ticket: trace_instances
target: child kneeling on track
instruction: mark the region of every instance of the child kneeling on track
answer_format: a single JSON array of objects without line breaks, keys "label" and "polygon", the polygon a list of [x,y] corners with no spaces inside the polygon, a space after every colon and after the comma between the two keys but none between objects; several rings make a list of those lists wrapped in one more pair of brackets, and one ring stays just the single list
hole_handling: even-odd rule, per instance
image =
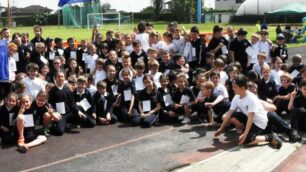
[{"label": "child kneeling on track", "polygon": [[136,116],[131,120],[136,124],[140,124],[144,127],[150,127],[155,123],[158,118],[161,105],[160,106],[161,99],[160,95],[157,90],[154,84],[154,80],[152,75],[148,74],[144,76],[143,80],[145,87],[139,94],[139,102],[138,106],[140,114],[141,115]]},{"label": "child kneeling on track", "polygon": [[[264,108],[262,104],[256,95],[247,90],[247,79],[244,75],[240,75],[233,80],[233,88],[236,95],[233,100],[231,104],[230,110],[226,114],[223,120],[221,127],[216,131],[215,136],[219,136],[223,132],[225,128],[230,122],[236,126],[237,129],[240,126],[245,125],[245,129],[243,133],[239,136],[239,145],[244,144],[250,145],[254,145],[263,142],[269,142],[271,146],[275,148],[280,149],[282,145],[282,143],[278,136],[274,133],[262,135],[262,133],[266,128],[268,123],[267,112]],[[236,112],[239,108],[240,112]]]},{"label": "child kneeling on track", "polygon": [[31,109],[31,97],[28,95],[23,95],[20,100],[20,108],[18,112],[17,119],[17,128],[19,137],[18,138],[17,144],[18,149],[17,150],[22,153],[26,153],[29,148],[45,143],[47,139],[47,137],[42,135],[38,135],[36,130],[35,129],[35,123],[37,116],[34,115],[34,113],[35,109]]}]

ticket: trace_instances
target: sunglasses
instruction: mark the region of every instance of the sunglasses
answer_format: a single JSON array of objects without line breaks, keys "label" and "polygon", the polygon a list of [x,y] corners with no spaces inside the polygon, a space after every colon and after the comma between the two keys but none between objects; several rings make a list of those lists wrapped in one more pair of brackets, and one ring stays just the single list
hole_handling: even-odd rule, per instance
[{"label": "sunglasses", "polygon": [[289,81],[287,80],[281,80],[281,83],[289,83]]}]

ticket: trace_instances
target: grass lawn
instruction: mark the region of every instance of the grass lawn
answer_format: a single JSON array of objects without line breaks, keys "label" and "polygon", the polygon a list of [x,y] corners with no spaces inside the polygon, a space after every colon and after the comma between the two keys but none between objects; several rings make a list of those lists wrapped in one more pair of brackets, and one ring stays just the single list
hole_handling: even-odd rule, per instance
[{"label": "grass lawn", "polygon": [[[44,38],[49,37],[53,38],[58,37],[62,38],[65,40],[70,37],[74,37],[75,38],[79,41],[81,39],[86,39],[89,41],[91,38],[91,31],[86,28],[68,28],[61,26],[43,26],[43,36]],[[100,30],[105,36],[105,31],[111,29],[125,33],[130,33],[134,30],[132,29],[138,24],[123,24],[120,28],[116,25],[106,25],[101,27]],[[204,23],[202,24],[181,24],[182,27],[183,25],[186,29],[190,29],[190,28],[195,25],[199,27],[201,33],[202,32],[212,32],[212,30],[215,24],[213,23]],[[234,24],[235,29],[238,29],[242,27],[246,29],[249,33],[248,36],[248,40],[251,36],[251,34],[256,32],[255,24],[252,25]],[[12,33],[17,32],[21,33],[26,32],[30,33],[30,38],[32,38],[34,34],[32,28],[33,27],[15,27],[17,28],[12,28]],[[165,32],[167,23],[163,22],[157,22],[159,23],[154,23],[154,30],[159,31],[157,32],[161,33]],[[276,36],[275,29],[275,27],[269,27],[269,31],[270,35],[269,36],[271,40],[275,40]],[[306,43],[304,43],[300,40],[299,39],[298,43],[292,43],[288,44],[288,47],[306,46]],[[230,25],[226,24],[221,24],[224,28],[226,31],[226,27]]]}]

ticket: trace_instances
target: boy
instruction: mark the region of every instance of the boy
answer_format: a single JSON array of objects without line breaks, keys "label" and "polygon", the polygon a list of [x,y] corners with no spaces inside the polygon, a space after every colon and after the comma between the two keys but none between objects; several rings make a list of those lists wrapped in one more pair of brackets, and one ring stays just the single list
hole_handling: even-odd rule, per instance
[{"label": "boy", "polygon": [[206,49],[205,41],[204,39],[200,37],[199,32],[200,32],[198,27],[197,26],[193,26],[190,30],[191,39],[192,49],[192,56],[196,57],[196,60],[194,61],[189,62],[190,67],[193,68],[197,67],[200,63],[201,65],[205,64],[205,58],[204,60]]},{"label": "boy", "polygon": [[79,116],[82,118],[78,118],[78,123],[82,123],[80,124],[84,127],[93,127],[96,125],[96,121],[95,116],[93,116],[94,111],[95,113],[95,106],[94,106],[91,94],[86,88],[87,78],[83,76],[80,76],[77,80],[77,89],[73,92],[74,98],[79,109],[85,116]]},{"label": "boy", "polygon": [[93,117],[96,117],[96,121],[98,125],[103,125],[112,124],[117,122],[117,118],[113,113],[113,105],[112,107],[113,102],[112,99],[113,99],[111,95],[108,93],[106,91],[107,86],[105,81],[99,81],[97,84],[97,91],[94,95],[93,98],[93,102],[97,112],[93,113]]},{"label": "boy", "polygon": [[137,61],[143,61],[146,65],[147,67],[148,59],[146,52],[142,49],[141,50],[141,45],[140,41],[137,40],[132,43],[133,47],[133,50],[130,55],[132,62],[132,66],[134,66]]},{"label": "boy", "polygon": [[[260,135],[266,127],[268,122],[267,113],[260,101],[255,95],[247,90],[247,78],[242,75],[238,75],[233,81],[233,88],[236,95],[233,100],[230,109],[227,113],[223,120],[221,127],[216,131],[215,136],[219,136],[224,130],[230,121],[238,128],[244,128],[241,126],[245,125],[245,129],[243,133],[239,138],[239,145],[244,144],[252,145],[267,141],[275,148],[280,149],[282,145],[281,141],[275,133],[264,135]],[[239,108],[240,112],[236,112]]]},{"label": "boy", "polygon": [[255,72],[261,77],[261,71],[264,66],[266,67],[269,66],[266,62],[265,64],[266,56],[266,54],[264,53],[258,53],[257,57],[258,63],[254,64],[252,70]]},{"label": "boy", "polygon": [[26,88],[26,93],[31,96],[32,101],[33,100],[35,99],[38,92],[45,89],[46,82],[38,78],[37,76],[39,68],[39,66],[38,65],[34,63],[30,63],[27,68],[28,68],[28,77],[24,79],[24,81]]}]

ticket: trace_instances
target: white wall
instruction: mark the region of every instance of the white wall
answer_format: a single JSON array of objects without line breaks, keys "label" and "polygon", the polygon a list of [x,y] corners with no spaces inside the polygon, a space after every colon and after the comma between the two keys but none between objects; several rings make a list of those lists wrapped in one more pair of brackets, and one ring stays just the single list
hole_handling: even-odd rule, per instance
[{"label": "white wall", "polygon": [[241,4],[239,3],[240,4],[236,4],[236,0],[215,0],[216,3],[215,8],[217,10],[228,10],[230,9],[237,10]]},{"label": "white wall", "polygon": [[[232,15],[231,13],[214,13],[214,19],[215,23],[220,23],[218,22],[225,23],[229,23],[230,19]],[[220,22],[219,18],[220,19],[222,20]],[[221,14],[221,18],[218,17],[220,17],[220,16]]]}]

